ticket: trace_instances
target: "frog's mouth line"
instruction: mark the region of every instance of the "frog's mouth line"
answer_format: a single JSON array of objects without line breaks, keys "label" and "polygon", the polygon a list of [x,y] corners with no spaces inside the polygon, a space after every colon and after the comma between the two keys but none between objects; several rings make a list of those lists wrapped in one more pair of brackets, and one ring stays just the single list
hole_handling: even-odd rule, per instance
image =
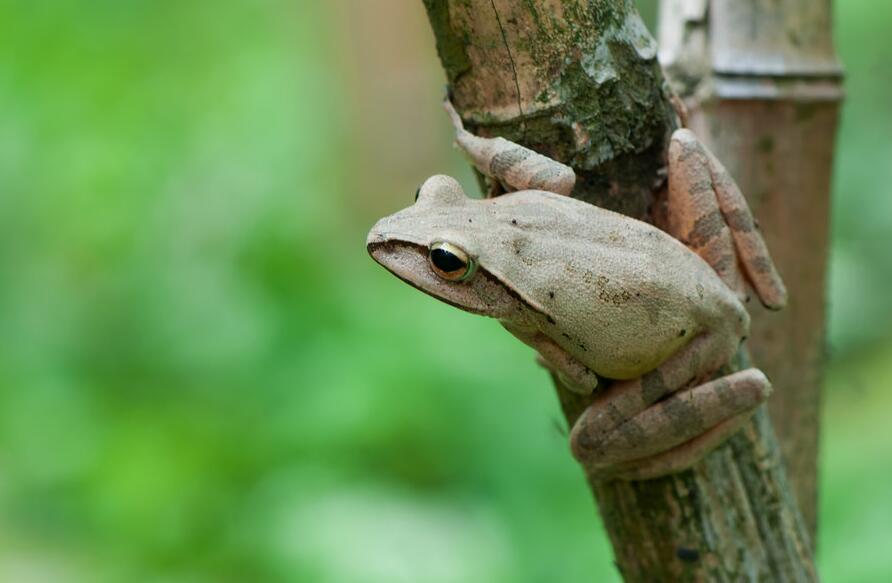
[{"label": "frog's mouth line", "polygon": [[[397,244],[393,240],[383,239],[367,242],[367,251],[376,262],[401,280],[418,290],[440,301],[469,313],[491,317],[487,311],[461,304],[446,298],[422,287],[399,272],[376,254],[381,252],[400,247],[405,248],[410,248],[421,257],[427,257],[427,247],[416,243],[400,240]],[[496,275],[488,271],[482,266],[478,266],[477,271],[474,277],[483,277],[496,284],[516,300],[532,311],[553,322],[555,321],[545,310],[523,297],[503,281]],[[448,285],[467,285],[467,282],[457,283],[442,282]]]},{"label": "frog's mouth line", "polygon": [[[473,314],[487,316],[487,314],[482,310],[475,309],[452,301],[440,295],[437,295],[430,291],[420,286],[400,273],[376,256],[376,252],[388,249],[395,246],[390,241],[386,241],[371,242],[367,244],[367,250],[370,256],[380,265],[399,279],[412,287],[437,300],[462,310]],[[426,250],[424,246],[406,242],[400,242],[399,246],[412,248],[421,255],[426,255]],[[485,273],[483,270],[478,270],[478,275]]]}]

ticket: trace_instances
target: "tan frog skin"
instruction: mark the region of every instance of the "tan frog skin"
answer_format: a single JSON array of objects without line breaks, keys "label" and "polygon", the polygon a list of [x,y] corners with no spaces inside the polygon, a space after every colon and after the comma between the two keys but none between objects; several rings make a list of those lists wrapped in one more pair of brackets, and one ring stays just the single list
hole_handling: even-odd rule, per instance
[{"label": "tan frog skin", "polygon": [[[573,188],[572,169],[505,140],[479,138],[466,132],[452,111],[459,142],[479,170],[514,192],[488,199],[470,199],[453,178],[435,175],[421,186],[415,205],[379,221],[368,234],[367,247],[374,260],[414,287],[459,308],[498,319],[513,335],[537,350],[542,360],[572,390],[588,394],[598,385],[598,377],[615,381],[599,393],[571,430],[571,451],[596,478],[647,479],[687,469],[734,432],[770,393],[771,386],[760,370],[750,369],[707,382],[731,358],[748,333],[749,317],[741,301],[748,281],[766,305],[781,307],[786,294],[743,198],[722,168],[687,129],[675,133],[669,149],[670,226],[678,239],[650,225],[566,196]],[[694,242],[691,250],[678,240]]]}]

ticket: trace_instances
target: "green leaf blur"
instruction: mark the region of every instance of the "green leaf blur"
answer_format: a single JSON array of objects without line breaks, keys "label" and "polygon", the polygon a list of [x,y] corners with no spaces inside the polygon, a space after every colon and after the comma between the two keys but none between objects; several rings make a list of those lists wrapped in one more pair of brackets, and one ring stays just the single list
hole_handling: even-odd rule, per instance
[{"label": "green leaf blur", "polygon": [[[0,0],[0,576],[0,581],[278,581],[618,581],[587,487],[567,451],[563,422],[549,384],[527,350],[492,323],[437,303],[388,276],[364,254],[365,233],[375,218],[409,204],[418,182],[434,172],[452,172],[471,188],[473,177],[450,145],[449,128],[437,102],[444,83],[420,2],[161,0]],[[891,6],[859,0],[838,3],[838,38],[849,76],[836,177],[831,324],[835,355],[826,414],[821,563],[826,581],[877,581],[891,578],[892,470],[875,463],[892,455],[892,431],[881,415],[892,407],[888,287],[891,283],[892,76],[889,72]]]}]

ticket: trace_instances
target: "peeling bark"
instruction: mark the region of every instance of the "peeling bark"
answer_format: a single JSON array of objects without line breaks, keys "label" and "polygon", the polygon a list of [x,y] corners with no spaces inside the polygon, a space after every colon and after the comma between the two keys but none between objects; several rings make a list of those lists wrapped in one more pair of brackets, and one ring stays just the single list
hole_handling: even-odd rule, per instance
[{"label": "peeling bark", "polygon": [[[664,182],[666,144],[676,124],[669,93],[656,57],[656,47],[630,0],[424,0],[455,105],[472,131],[485,136],[503,136],[573,166],[580,177],[573,196],[641,219],[653,221]],[[809,537],[786,482],[778,447],[763,409],[750,424],[691,471],[662,479],[640,482],[590,482],[616,555],[616,564],[626,581],[816,581]],[[573,423],[587,402],[555,383],[568,422]]]}]

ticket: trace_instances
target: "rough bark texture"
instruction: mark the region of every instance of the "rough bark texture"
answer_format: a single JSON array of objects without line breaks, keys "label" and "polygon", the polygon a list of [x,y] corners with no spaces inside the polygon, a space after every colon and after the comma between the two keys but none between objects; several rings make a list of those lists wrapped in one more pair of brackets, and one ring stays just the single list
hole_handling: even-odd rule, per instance
[{"label": "rough bark texture", "polygon": [[[663,182],[666,142],[675,122],[653,43],[630,0],[424,0],[454,101],[472,131],[482,135],[502,135],[571,165],[580,176],[574,196],[641,219],[652,220]],[[605,527],[615,549],[616,564],[626,581],[811,581],[816,579],[808,535],[786,483],[778,447],[763,410],[753,422],[689,473],[643,482],[589,483],[598,500]],[[558,386],[558,394],[570,424],[587,403]]]},{"label": "rough bark texture", "polygon": [[788,474],[813,541],[817,525],[817,462],[818,458],[821,372],[824,353],[824,285],[827,254],[830,175],[840,92],[840,71],[831,38],[830,0],[663,0],[661,18],[661,57],[673,82],[687,99],[692,129],[707,143],[736,178],[761,225],[773,255],[789,289],[790,301],[786,310],[775,315],[753,305],[752,355],[755,362],[771,379],[776,390],[770,402],[770,414],[779,439]]},{"label": "rough bark texture", "polygon": [[576,197],[640,218],[648,216],[656,176],[664,164],[664,145],[674,118],[657,58],[657,46],[638,16],[630,19],[631,3],[614,0],[571,1],[425,0],[452,96],[470,131],[483,136],[503,136],[572,166],[578,174]]}]

